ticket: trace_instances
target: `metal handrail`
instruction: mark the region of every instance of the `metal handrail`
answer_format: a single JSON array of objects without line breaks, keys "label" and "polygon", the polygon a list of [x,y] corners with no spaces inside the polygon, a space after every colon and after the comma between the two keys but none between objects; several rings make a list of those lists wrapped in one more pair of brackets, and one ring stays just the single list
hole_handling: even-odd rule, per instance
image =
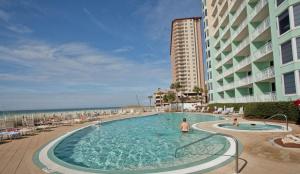
[{"label": "metal handrail", "polygon": [[276,114],[274,115],[273,115],[268,118],[264,121],[264,124],[266,124],[266,121],[277,116],[283,116],[285,118],[286,122],[286,129],[288,132],[288,117],[284,114]]},{"label": "metal handrail", "polygon": [[238,168],[238,141],[234,136],[226,134],[220,133],[215,133],[213,134],[212,134],[206,137],[200,139],[193,142],[177,148],[175,151],[175,158],[177,158],[177,155],[176,155],[178,151],[179,150],[187,147],[201,141],[205,140],[214,136],[219,135],[231,138],[235,141],[235,148],[236,150],[234,155],[235,159],[235,173],[239,173]]}]

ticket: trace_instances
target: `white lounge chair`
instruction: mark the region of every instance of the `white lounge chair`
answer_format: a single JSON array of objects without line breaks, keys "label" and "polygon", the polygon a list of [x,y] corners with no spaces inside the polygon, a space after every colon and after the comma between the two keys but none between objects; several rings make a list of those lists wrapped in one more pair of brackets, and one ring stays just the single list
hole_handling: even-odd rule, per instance
[{"label": "white lounge chair", "polygon": [[212,113],[217,114],[218,114],[222,113],[223,109],[224,108],[219,107],[221,108],[219,108]]}]

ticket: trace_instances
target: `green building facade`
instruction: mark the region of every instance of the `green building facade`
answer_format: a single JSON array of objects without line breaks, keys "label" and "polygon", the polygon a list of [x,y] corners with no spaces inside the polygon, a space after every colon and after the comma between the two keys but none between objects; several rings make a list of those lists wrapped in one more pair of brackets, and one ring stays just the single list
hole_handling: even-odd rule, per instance
[{"label": "green building facade", "polygon": [[208,87],[210,103],[235,103],[258,102],[281,101],[288,101],[300,98],[300,0],[203,0],[204,5],[203,10],[205,16],[204,31],[205,31],[207,71],[208,76],[206,82]]}]

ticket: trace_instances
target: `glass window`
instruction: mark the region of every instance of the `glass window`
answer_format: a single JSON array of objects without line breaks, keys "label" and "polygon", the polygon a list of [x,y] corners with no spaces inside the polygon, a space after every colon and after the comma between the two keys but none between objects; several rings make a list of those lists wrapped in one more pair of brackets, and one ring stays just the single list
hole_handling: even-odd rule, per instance
[{"label": "glass window", "polygon": [[271,90],[272,92],[276,92],[276,86],[274,82],[271,84]]},{"label": "glass window", "polygon": [[293,7],[294,18],[295,26],[300,26],[300,4],[298,4]]},{"label": "glass window", "polygon": [[277,6],[278,6],[286,0],[277,0]]},{"label": "glass window", "polygon": [[299,60],[300,58],[300,37],[296,38],[296,42],[297,52],[297,56]]},{"label": "glass window", "polygon": [[285,94],[295,94],[296,92],[295,77],[294,72],[291,72],[284,74],[284,86]]},{"label": "glass window", "polygon": [[291,41],[292,40],[288,41],[282,44],[281,47],[281,52],[282,64],[283,64],[293,61],[292,45]]},{"label": "glass window", "polygon": [[282,13],[282,14],[278,16],[279,28],[279,33],[282,34],[289,30],[290,29],[289,14],[288,8],[287,10]]}]

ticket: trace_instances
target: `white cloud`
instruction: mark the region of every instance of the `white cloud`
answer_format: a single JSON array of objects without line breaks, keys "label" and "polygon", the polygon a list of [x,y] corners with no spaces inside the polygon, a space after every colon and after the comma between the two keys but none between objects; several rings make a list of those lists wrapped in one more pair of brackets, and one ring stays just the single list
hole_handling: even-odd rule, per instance
[{"label": "white cloud", "polygon": [[6,28],[14,32],[19,33],[29,33],[33,32],[30,28],[24,25],[18,24],[14,25],[7,25]]},{"label": "white cloud", "polygon": [[[9,69],[8,71],[0,73],[0,88],[5,90],[1,90],[0,93],[2,99],[2,105],[8,105],[14,102],[21,108],[25,108],[35,106],[42,108],[46,105],[44,100],[48,100],[49,107],[69,107],[73,106],[74,99],[83,98],[77,103],[93,105],[94,101],[103,106],[105,104],[112,105],[115,103],[135,104],[135,95],[137,94],[146,96],[152,93],[155,88],[168,86],[170,70],[156,63],[149,62],[145,63],[136,62],[129,58],[112,56],[103,52],[84,43],[68,43],[56,45],[29,40],[23,40],[12,45],[0,46],[0,60],[1,64],[17,65],[18,69]],[[22,103],[21,101],[23,91],[33,103]],[[40,101],[44,105],[38,105],[34,100]],[[65,98],[62,102],[61,92],[64,93]],[[10,91],[11,87],[15,90]],[[8,84],[14,84],[12,87]],[[118,98],[117,102],[114,100]]]},{"label": "white cloud", "polygon": [[96,26],[104,31],[109,32],[108,28],[98,19],[95,17],[95,15],[86,8],[83,8],[84,13],[85,13]]},{"label": "white cloud", "polygon": [[0,20],[6,21],[7,22],[10,18],[10,14],[6,12],[5,11],[0,9]]},{"label": "white cloud", "polygon": [[155,4],[150,4],[147,0],[138,10],[133,12],[133,15],[139,16],[143,16],[145,19],[145,24],[149,35],[151,39],[156,40],[161,40],[169,41],[170,32],[171,24],[172,20],[176,18],[180,18],[196,16],[200,16],[200,1],[198,2],[199,6],[196,5],[195,0],[160,0]]},{"label": "white cloud", "polygon": [[134,48],[131,46],[126,46],[124,47],[123,47],[113,50],[113,52],[118,53],[122,53],[132,51]]},{"label": "white cloud", "polygon": [[28,33],[32,33],[33,31],[32,29],[25,25],[16,23],[14,21],[13,23],[11,19],[13,16],[11,14],[5,11],[0,9],[0,24],[2,24],[2,26],[3,26],[8,30],[15,33],[23,34]]}]

